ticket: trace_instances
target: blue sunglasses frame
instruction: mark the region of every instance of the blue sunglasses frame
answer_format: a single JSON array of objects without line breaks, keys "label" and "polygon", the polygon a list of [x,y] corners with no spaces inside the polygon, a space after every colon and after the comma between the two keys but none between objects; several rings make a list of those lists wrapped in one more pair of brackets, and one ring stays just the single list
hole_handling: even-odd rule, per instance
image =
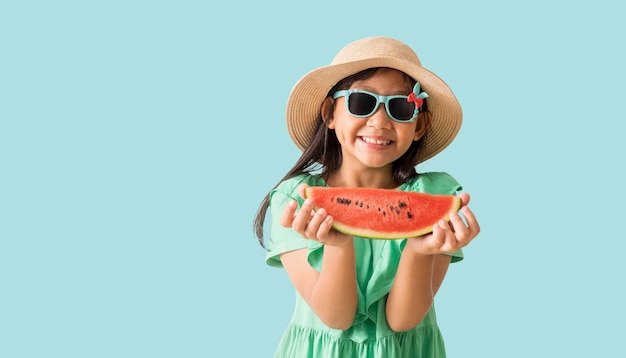
[{"label": "blue sunglasses frame", "polygon": [[[409,96],[405,95],[398,95],[384,96],[368,91],[357,89],[352,89],[350,90],[342,90],[338,91],[333,94],[333,99],[336,99],[340,97],[346,97],[345,104],[346,108],[351,115],[361,118],[368,117],[374,114],[378,109],[381,103],[385,103],[385,109],[388,116],[394,121],[401,123],[409,123],[415,121],[419,113],[421,106],[415,106],[414,113],[410,119],[398,119],[391,113],[389,105],[390,100],[399,98],[404,99],[410,103]],[[362,93],[370,95],[376,99],[376,103],[371,112],[363,115],[353,113],[350,111],[349,100],[349,96],[354,93]],[[414,86],[412,94],[414,99],[420,98],[423,99],[429,97],[426,92],[420,92],[420,85],[418,81]]]}]

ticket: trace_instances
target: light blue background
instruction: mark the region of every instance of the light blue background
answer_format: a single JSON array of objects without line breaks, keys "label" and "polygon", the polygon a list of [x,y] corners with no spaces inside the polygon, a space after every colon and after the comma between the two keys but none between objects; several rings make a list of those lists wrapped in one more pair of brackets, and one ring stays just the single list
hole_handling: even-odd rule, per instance
[{"label": "light blue background", "polygon": [[624,161],[624,20],[619,1],[469,1],[308,2],[110,1],[3,2],[0,6],[0,357],[270,357],[291,314],[294,293],[283,271],[264,266],[264,252],[252,234],[251,221],[263,196],[300,156],[284,126],[284,109],[290,89],[305,72],[326,64],[347,43],[366,36],[385,35],[405,41],[419,53],[424,65],[451,85],[464,108],[465,123],[455,142],[442,154],[418,167],[420,171],[449,171],[469,193],[484,231],[466,251],[466,260],[452,267],[437,299],[438,315],[450,357],[609,357],[623,352],[624,292]]}]

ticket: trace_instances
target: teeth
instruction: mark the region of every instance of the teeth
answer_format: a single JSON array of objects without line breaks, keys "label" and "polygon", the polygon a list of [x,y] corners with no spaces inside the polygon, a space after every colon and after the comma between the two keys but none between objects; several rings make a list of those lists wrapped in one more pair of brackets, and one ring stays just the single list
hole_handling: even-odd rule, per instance
[{"label": "teeth", "polygon": [[367,143],[381,145],[387,145],[392,141],[388,140],[379,140],[367,137],[362,137],[363,141]]}]

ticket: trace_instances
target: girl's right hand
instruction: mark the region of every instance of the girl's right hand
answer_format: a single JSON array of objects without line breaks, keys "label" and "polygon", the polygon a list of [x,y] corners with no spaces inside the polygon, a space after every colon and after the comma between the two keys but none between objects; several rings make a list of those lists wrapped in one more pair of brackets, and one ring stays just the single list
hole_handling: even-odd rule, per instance
[{"label": "girl's right hand", "polygon": [[[339,232],[332,228],[333,218],[322,208],[315,211],[311,200],[307,199],[304,202],[300,210],[296,212],[297,208],[297,203],[294,199],[287,204],[280,218],[280,224],[285,227],[290,227],[306,239],[317,241],[325,245],[332,246],[344,246],[352,242],[353,237]],[[308,185],[304,184],[299,187],[299,194],[304,198],[304,188]]]}]

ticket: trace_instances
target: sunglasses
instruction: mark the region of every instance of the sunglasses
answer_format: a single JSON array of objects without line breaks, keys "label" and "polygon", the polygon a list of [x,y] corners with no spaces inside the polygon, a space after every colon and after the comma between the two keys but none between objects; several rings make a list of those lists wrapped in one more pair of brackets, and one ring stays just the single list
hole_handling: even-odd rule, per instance
[{"label": "sunglasses", "polygon": [[334,93],[333,98],[346,97],[345,103],[348,111],[351,115],[358,117],[368,117],[374,114],[381,103],[385,103],[385,109],[389,117],[396,122],[405,123],[413,122],[417,116],[425,98],[429,97],[426,92],[420,92],[420,86],[417,82],[414,87],[413,92],[409,95],[400,95],[382,96],[375,93],[357,89],[347,90],[341,90]]}]

